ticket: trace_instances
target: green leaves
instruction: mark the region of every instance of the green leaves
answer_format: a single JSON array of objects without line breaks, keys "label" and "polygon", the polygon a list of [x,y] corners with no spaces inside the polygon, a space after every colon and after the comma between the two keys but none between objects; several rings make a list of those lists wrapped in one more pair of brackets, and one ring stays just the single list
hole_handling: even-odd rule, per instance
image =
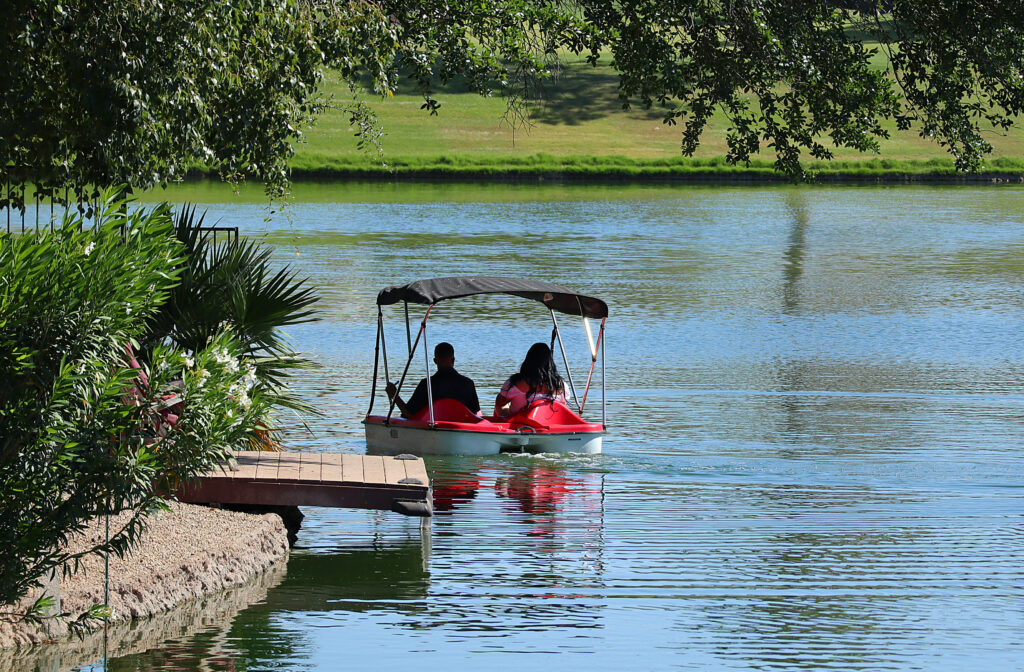
[{"label": "green leaves", "polygon": [[666,121],[682,123],[682,153],[690,155],[696,151],[707,123],[716,108],[725,111],[733,125],[727,134],[729,162],[746,163],[765,146],[775,151],[777,170],[793,175],[802,175],[800,160],[804,152],[821,159],[831,158],[829,144],[867,151],[877,150],[877,140],[887,134],[879,120],[896,113],[896,99],[891,83],[870,65],[870,54],[859,44],[846,38],[846,23],[851,14],[814,0],[793,0],[783,3],[748,0],[726,4],[697,2],[650,2],[633,0],[617,10],[603,4],[594,16],[605,32],[618,31],[609,43],[622,76],[620,91],[624,106],[636,99],[645,106],[664,106]]},{"label": "green leaves", "polygon": [[209,468],[228,448],[245,446],[269,410],[264,393],[253,388],[254,375],[237,361],[244,347],[229,333],[222,331],[188,357],[168,344],[156,344],[146,367],[134,361],[134,347],[182,274],[182,246],[173,235],[173,221],[167,206],[131,211],[116,192],[104,193],[93,228],[84,228],[79,216],[67,216],[55,232],[16,236],[0,233],[0,395],[0,546],[0,603],[9,604],[24,596],[46,570],[62,566],[69,572],[77,559],[62,546],[93,517],[106,512],[132,511],[129,522],[105,543],[89,549],[125,553],[141,530],[146,515],[160,506],[159,494]]},{"label": "green leaves", "polygon": [[[977,170],[991,148],[982,134],[1009,126],[1021,111],[1024,98],[1024,20],[1018,2],[975,3],[964,0],[895,0],[863,13],[839,7],[871,7],[871,3],[831,3],[814,0],[712,2],[635,0],[619,3],[584,2],[586,16],[606,39],[621,75],[621,101],[663,106],[667,123],[680,121],[683,127],[682,153],[693,154],[713,109],[723,109],[733,123],[728,135],[728,161],[742,164],[764,149],[775,152],[777,171],[803,178],[803,158],[831,159],[833,147],[846,147],[876,153],[891,121],[900,129],[914,128],[951,150],[959,170]],[[881,15],[881,6],[891,7],[891,15]]]},{"label": "green leaves", "polygon": [[[224,176],[249,175],[264,180],[275,194],[282,191],[286,182],[286,163],[299,130],[308,120],[323,62],[304,1],[260,0],[152,3],[144,0],[91,0],[64,5],[48,0],[13,0],[0,30],[0,56],[5,64],[0,80],[0,161],[15,186],[31,182],[62,198],[65,187],[79,203],[97,195],[90,185],[127,184],[140,189],[178,179],[197,163],[219,168]],[[24,196],[20,188],[4,195],[20,206]]]},{"label": "green leaves", "polygon": [[888,47],[894,76],[899,83],[906,100],[898,119],[901,127],[920,126],[922,136],[932,138],[951,152],[960,171],[978,170],[991,148],[983,134],[1008,128],[1024,110],[1024,19],[1019,2],[1003,0],[981,3],[958,0],[925,0],[921,2],[894,4],[890,29],[893,37]]},{"label": "green leaves", "polygon": [[325,0],[202,0],[156,3],[140,0],[85,0],[68,5],[50,0],[10,0],[0,34],[0,204],[24,205],[24,187],[33,182],[45,193],[82,203],[99,194],[92,185],[125,183],[139,189],[179,179],[197,164],[215,169],[227,180],[260,179],[274,198],[285,195],[292,148],[328,102],[317,91],[325,72],[335,70],[357,96],[348,108],[359,145],[375,151],[381,131],[360,103],[361,94],[387,96],[408,83],[422,95],[425,114],[444,110],[435,92],[439,85],[456,81],[474,92],[507,96],[510,122],[528,123],[530,102],[540,99],[544,80],[558,73],[558,53],[586,54],[591,63],[610,52],[621,77],[620,103],[662,107],[666,123],[680,125],[682,153],[693,154],[715,109],[729,115],[728,160],[743,164],[762,151],[774,152],[777,170],[800,177],[805,156],[827,160],[836,146],[874,153],[891,128],[915,128],[951,151],[960,170],[976,169],[990,148],[984,134],[1008,128],[1024,106],[1024,17],[1017,0],[894,0],[884,3],[838,3],[821,0],[583,0],[573,3],[538,0],[336,2]]}]

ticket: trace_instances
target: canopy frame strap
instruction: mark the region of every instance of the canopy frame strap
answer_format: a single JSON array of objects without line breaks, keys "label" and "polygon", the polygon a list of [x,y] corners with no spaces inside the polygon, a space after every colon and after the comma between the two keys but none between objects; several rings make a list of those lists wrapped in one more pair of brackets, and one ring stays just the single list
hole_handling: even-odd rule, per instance
[{"label": "canopy frame strap", "polygon": [[385,377],[386,381],[390,382],[388,359],[386,343],[386,333],[383,327],[383,322],[382,315],[379,315],[379,325],[381,336],[380,338],[381,342]]},{"label": "canopy frame strap", "polygon": [[405,320],[406,329],[407,337],[407,342],[408,352],[410,356],[412,352],[412,344],[410,324],[409,315],[409,310],[408,301],[403,301],[404,306]]},{"label": "canopy frame strap", "polygon": [[[561,337],[557,319],[555,315],[554,310],[549,308],[549,312],[552,318],[554,335],[558,343],[562,356],[573,399],[578,409],[581,408],[576,392],[571,372],[563,342]],[[554,395],[554,389],[551,394]]]},{"label": "canopy frame strap", "polygon": [[[580,405],[580,414],[582,415],[583,409],[587,400],[589,390],[596,363],[598,351],[602,349],[602,340],[604,335],[606,318],[603,318],[600,327],[596,344],[592,344],[591,349],[592,360],[590,366],[585,389],[583,395],[583,401]],[[585,321],[588,319],[584,317],[584,323],[587,327],[588,341],[590,336],[589,324]],[[602,357],[602,382],[603,380],[603,359]]]},{"label": "canopy frame strap", "polygon": [[[606,428],[606,366],[605,362],[606,352],[606,340],[600,351],[601,353],[601,374],[602,396],[602,426]],[[602,322],[602,337],[604,333],[604,326]]]},{"label": "canopy frame strap", "polygon": [[[372,412],[376,395],[378,376],[378,370],[380,354],[380,346],[383,333],[382,310],[378,305],[378,314],[374,364],[370,403],[366,415],[369,416]],[[388,378],[387,373],[384,377]]]}]

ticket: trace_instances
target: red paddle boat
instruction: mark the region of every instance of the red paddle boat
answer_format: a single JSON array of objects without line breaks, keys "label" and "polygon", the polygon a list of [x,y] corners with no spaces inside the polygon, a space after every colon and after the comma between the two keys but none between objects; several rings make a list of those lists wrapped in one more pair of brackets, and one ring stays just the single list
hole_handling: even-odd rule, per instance
[{"label": "red paddle boat", "polygon": [[[605,429],[604,330],[608,311],[603,301],[555,284],[512,278],[472,276],[421,280],[405,285],[385,288],[377,295],[378,324],[371,404],[364,421],[368,451],[387,454],[410,453],[424,455],[483,455],[512,452],[600,453]],[[454,399],[434,399],[430,384],[430,370],[427,341],[427,322],[432,308],[439,301],[486,294],[507,294],[541,302],[549,309],[553,325],[552,346],[557,342],[563,360],[574,409],[560,401],[548,399],[535,401],[510,417],[488,416],[474,413],[462,403]],[[383,363],[385,379],[389,379],[382,306],[404,303],[408,354],[398,387],[400,392],[421,341],[427,370],[427,406],[407,419],[395,414],[395,401],[390,401],[385,415],[372,414],[377,393],[379,368]],[[556,313],[582,317],[591,357],[590,368],[582,395],[577,395],[562,340]],[[601,360],[601,423],[589,422],[582,417],[599,355]],[[410,303],[428,306],[416,336],[412,341],[408,307]],[[600,320],[596,340],[591,320]]]}]

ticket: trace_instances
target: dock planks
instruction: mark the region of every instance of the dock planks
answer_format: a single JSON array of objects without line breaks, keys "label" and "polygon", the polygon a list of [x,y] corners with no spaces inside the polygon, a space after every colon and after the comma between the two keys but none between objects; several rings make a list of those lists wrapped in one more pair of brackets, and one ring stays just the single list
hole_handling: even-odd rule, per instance
[{"label": "dock planks", "polygon": [[318,506],[389,510],[409,515],[428,516],[432,514],[430,485],[424,462],[421,458],[403,459],[387,456],[371,456],[341,453],[242,451],[235,453],[237,470],[225,465],[209,472],[177,492],[179,501],[201,503],[301,506]]}]

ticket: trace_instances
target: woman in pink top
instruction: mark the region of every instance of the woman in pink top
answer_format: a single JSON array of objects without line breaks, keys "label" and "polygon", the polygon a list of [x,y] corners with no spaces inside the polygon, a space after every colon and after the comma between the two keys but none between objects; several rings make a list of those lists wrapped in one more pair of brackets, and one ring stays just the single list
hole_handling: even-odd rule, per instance
[{"label": "woman in pink top", "polygon": [[518,373],[512,375],[505,383],[496,398],[494,415],[505,417],[511,416],[530,405],[533,401],[540,399],[552,400],[566,403],[564,395],[564,381],[557,371],[550,348],[545,343],[535,343],[529,350]]}]

